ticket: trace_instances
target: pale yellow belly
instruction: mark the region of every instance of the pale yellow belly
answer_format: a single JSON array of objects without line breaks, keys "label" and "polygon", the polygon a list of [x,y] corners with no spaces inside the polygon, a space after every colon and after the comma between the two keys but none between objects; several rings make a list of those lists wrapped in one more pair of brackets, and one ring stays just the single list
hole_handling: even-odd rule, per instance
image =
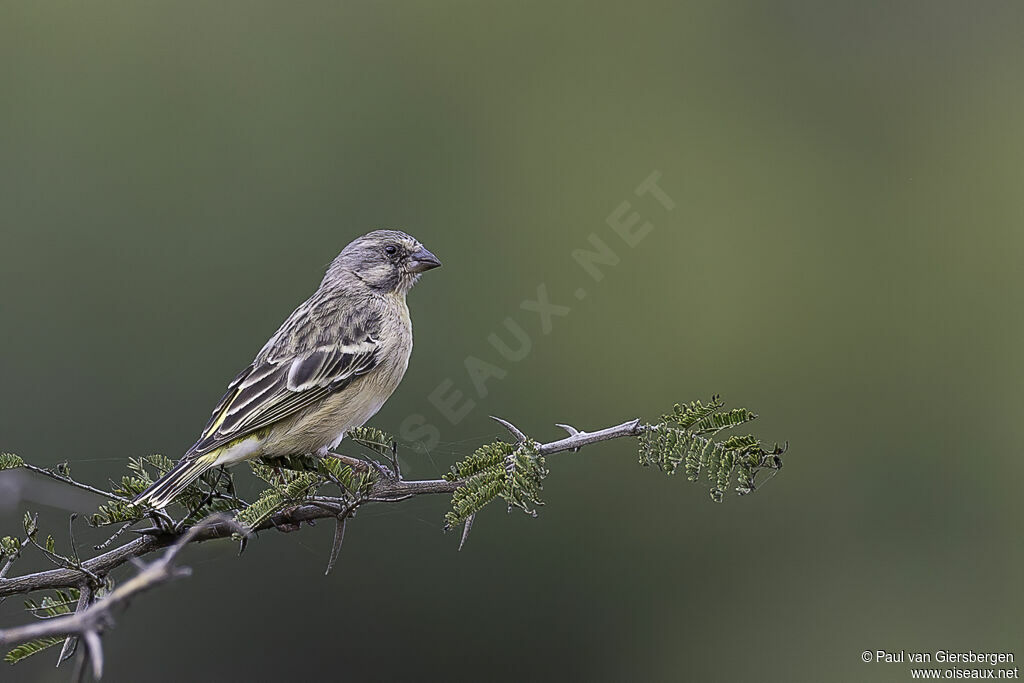
[{"label": "pale yellow belly", "polygon": [[387,349],[382,349],[383,361],[367,374],[356,379],[342,390],[330,395],[320,403],[273,425],[261,436],[241,441],[223,450],[218,463],[236,462],[257,456],[273,457],[312,454],[337,446],[349,430],[361,426],[374,416],[397,388],[406,372],[412,348],[411,323],[403,296],[391,310],[391,317],[385,321],[379,337],[387,342]]},{"label": "pale yellow belly", "polygon": [[336,447],[350,429],[361,426],[375,415],[399,385],[407,367],[408,355],[398,356],[395,363],[380,366],[367,375],[357,379],[342,390],[329,396],[320,404],[307,409],[298,415],[274,425],[267,436],[262,442],[260,455],[272,457],[299,454],[306,454]]}]

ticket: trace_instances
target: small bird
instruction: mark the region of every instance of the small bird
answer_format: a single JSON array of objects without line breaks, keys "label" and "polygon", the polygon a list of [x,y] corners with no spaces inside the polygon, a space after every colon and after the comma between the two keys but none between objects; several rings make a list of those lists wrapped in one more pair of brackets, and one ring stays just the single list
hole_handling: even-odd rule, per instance
[{"label": "small bird", "polygon": [[312,454],[323,457],[339,444],[349,430],[361,426],[376,414],[400,383],[407,368],[413,341],[406,295],[424,272],[442,265],[439,260],[416,239],[398,230],[377,230],[361,236],[346,246],[330,265],[318,289],[292,313],[256,356],[255,360],[230,383],[200,438],[173,468],[131,502],[161,510],[208,469],[254,458]]}]

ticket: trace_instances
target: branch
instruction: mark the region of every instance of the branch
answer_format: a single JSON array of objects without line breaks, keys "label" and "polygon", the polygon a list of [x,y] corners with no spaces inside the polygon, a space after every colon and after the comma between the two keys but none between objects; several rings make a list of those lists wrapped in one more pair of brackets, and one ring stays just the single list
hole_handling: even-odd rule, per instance
[{"label": "branch", "polygon": [[[175,543],[178,538],[164,534],[148,534],[83,562],[81,568],[101,578],[135,558],[144,556]],[[433,480],[406,481],[393,478],[380,478],[374,484],[367,502],[386,503],[402,501],[414,496],[452,493],[462,485],[461,481]],[[85,578],[83,571],[62,568],[33,573],[18,577],[0,579],[0,598],[22,593],[78,586]],[[254,531],[278,528],[293,529],[302,522],[336,518],[347,507],[344,498],[320,498],[320,505],[307,504],[279,512],[257,527]],[[594,443],[629,436],[637,436],[641,431],[641,422],[637,419],[616,426],[590,433],[579,432],[563,439],[539,445],[539,451],[545,455],[576,449]],[[205,525],[193,534],[190,529],[189,543],[231,537],[235,531],[232,525],[223,520]],[[48,476],[56,478],[52,472],[42,471]],[[512,427],[513,435],[523,435]],[[511,423],[499,420],[507,428]],[[76,483],[80,488],[92,489]],[[334,505],[333,509],[322,507]]]},{"label": "branch", "polygon": [[[102,599],[70,615],[48,619],[42,622],[0,631],[0,646],[58,636],[78,636],[85,642],[87,649],[85,656],[91,664],[93,677],[98,679],[102,676],[103,662],[102,646],[99,635],[113,623],[112,616],[113,610],[125,604],[134,596],[176,578],[190,575],[191,569],[174,566],[174,561],[181,549],[201,536],[207,528],[223,526],[233,527],[236,532],[245,532],[240,526],[228,517],[216,516],[198,523],[182,536],[157,560],[143,567],[141,571]],[[80,604],[86,605],[90,598],[86,597]]]},{"label": "branch", "polygon": [[[159,528],[142,529],[143,536],[83,562],[83,569],[99,577],[103,577],[132,560],[174,544],[180,538]],[[86,577],[82,570],[61,568],[33,573],[14,578],[0,579],[0,598],[21,593],[78,586]],[[317,499],[317,504],[307,504],[281,511],[252,530],[293,529],[303,522],[334,518],[348,505],[344,498],[322,497]],[[371,491],[371,502],[396,502],[416,495],[450,493],[459,487],[460,483],[443,480],[403,481],[379,480]],[[224,520],[189,529],[189,543],[230,537],[236,533],[236,525]]]},{"label": "branch", "polygon": [[[99,636],[112,622],[110,613],[135,595],[190,572],[173,564],[180,550],[191,543],[242,536],[242,550],[249,535],[262,530],[295,531],[305,522],[331,518],[337,524],[327,570],[333,567],[341,547],[347,520],[365,503],[396,503],[419,495],[454,494],[448,523],[465,523],[458,549],[463,547],[478,510],[499,495],[510,505],[534,515],[533,506],[543,504],[537,497],[540,483],[547,474],[543,456],[569,451],[575,452],[591,444],[627,437],[640,438],[642,465],[654,464],[671,475],[685,458],[688,476],[706,467],[721,492],[737,467],[741,477],[740,495],[753,490],[757,469],[780,469],[782,448],[766,452],[755,437],[735,437],[720,443],[711,440],[716,433],[757,417],[742,409],[719,415],[722,404],[716,396],[710,404],[676,405],[673,414],[663,416],[657,424],[645,424],[636,419],[589,433],[569,425],[558,424],[569,436],[546,443],[537,443],[509,421],[494,417],[512,435],[514,444],[500,441],[480,447],[472,456],[454,466],[446,479],[406,481],[401,478],[392,439],[389,450],[376,439],[355,440],[385,458],[391,453],[391,470],[379,463],[338,456],[346,468],[362,471],[369,479],[358,479],[367,486],[344,484],[331,473],[325,481],[340,485],[343,496],[317,496],[315,485],[303,494],[288,493],[296,502],[267,516],[247,529],[225,514],[212,515],[184,530],[180,529],[193,511],[177,524],[164,515],[150,515],[157,525],[135,531],[140,537],[83,561],[53,555],[51,538],[45,548],[37,546],[58,568],[5,579],[5,575],[22,550],[30,544],[34,530],[0,569],[0,600],[10,595],[76,587],[80,592],[76,612],[18,628],[0,630],[0,645],[67,636],[59,660],[71,657],[77,640],[86,645],[80,665],[90,664],[95,678],[102,673],[102,654]],[[24,464],[28,470],[124,503],[128,499],[72,480],[65,469],[50,470]],[[96,595],[113,571],[130,562],[142,567],[139,573],[102,598]],[[200,509],[215,499],[236,504],[242,501],[218,494],[218,484],[214,484]],[[165,548],[166,552],[148,566],[138,559]],[[21,460],[12,455],[7,468]]]},{"label": "branch", "polygon": [[128,500],[113,493],[79,482],[70,477],[53,470],[36,466],[29,463],[25,463],[20,467],[55,480],[62,483],[105,497],[109,499],[127,503]]}]

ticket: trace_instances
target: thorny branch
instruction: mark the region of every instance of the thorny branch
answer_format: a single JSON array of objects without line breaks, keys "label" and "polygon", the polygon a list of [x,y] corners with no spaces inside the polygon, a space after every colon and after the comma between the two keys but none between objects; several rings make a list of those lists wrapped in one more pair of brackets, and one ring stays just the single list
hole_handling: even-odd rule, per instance
[{"label": "thorny branch", "polygon": [[[173,544],[178,537],[154,528],[140,537],[102,554],[82,562],[82,570],[62,568],[38,572],[17,577],[0,579],[0,598],[17,594],[49,589],[76,587],[87,578],[86,572],[102,577],[135,558],[143,556]],[[451,493],[461,486],[461,482],[453,482],[441,479],[405,481],[394,477],[381,477],[374,483],[366,502],[381,503],[399,502],[414,496]],[[292,530],[301,523],[323,519],[336,519],[350,505],[344,498],[318,497],[314,503],[301,505],[278,512],[252,530],[283,529]],[[539,452],[545,455],[574,450],[593,443],[629,436],[637,436],[643,428],[639,420],[633,420],[616,426],[593,432],[576,431],[567,438],[538,445]],[[189,541],[194,542],[231,537],[234,532],[232,525],[221,522],[204,525]],[[522,432],[503,420],[497,420],[512,432],[517,441],[525,438]]]},{"label": "thorny branch", "polygon": [[[78,639],[86,645],[75,676],[83,677],[87,665],[96,679],[101,676],[103,664],[100,634],[112,624],[112,611],[128,602],[134,595],[191,572],[188,568],[175,566],[174,561],[183,547],[193,543],[273,529],[287,532],[296,530],[303,523],[323,519],[335,519],[337,527],[328,566],[329,573],[339,553],[347,520],[361,504],[398,502],[419,495],[452,493],[462,486],[462,481],[434,480],[404,481],[395,465],[391,470],[372,462],[379,475],[367,495],[355,503],[343,497],[316,496],[301,504],[278,512],[252,529],[242,529],[238,522],[225,515],[214,515],[186,529],[154,527],[137,531],[138,538],[71,566],[67,566],[4,579],[15,558],[11,558],[0,570],[0,599],[13,595],[52,589],[79,588],[80,596],[75,613],[24,626],[0,630],[0,646],[20,643],[40,638],[67,636],[58,662],[73,656]],[[587,445],[628,436],[639,436],[645,428],[638,419],[590,433],[565,425],[557,425],[569,432],[569,437],[537,445],[539,454],[548,455],[565,451],[576,451]],[[128,562],[142,567],[139,573],[105,596],[97,596],[98,582]],[[76,487],[114,498],[110,493],[75,481],[62,473],[28,465],[30,470]],[[517,445],[524,443],[528,437],[505,419],[493,418],[512,433]],[[165,548],[166,552],[153,562],[145,565],[139,558]],[[473,520],[472,516],[466,523],[459,547],[464,544]]]},{"label": "thorny branch", "polygon": [[113,610],[127,603],[134,596],[173,579],[190,575],[190,568],[174,566],[174,561],[183,547],[198,539],[206,529],[217,526],[225,526],[243,534],[245,529],[226,516],[212,516],[191,527],[188,531],[175,541],[159,559],[147,565],[143,565],[141,571],[102,599],[90,604],[91,589],[83,588],[76,613],[58,617],[25,626],[0,631],[0,646],[57,636],[70,636],[60,657],[70,656],[71,637],[78,637],[84,641],[86,648],[76,676],[80,676],[88,664],[95,679],[101,678],[103,666],[103,655],[100,634],[113,624]]}]

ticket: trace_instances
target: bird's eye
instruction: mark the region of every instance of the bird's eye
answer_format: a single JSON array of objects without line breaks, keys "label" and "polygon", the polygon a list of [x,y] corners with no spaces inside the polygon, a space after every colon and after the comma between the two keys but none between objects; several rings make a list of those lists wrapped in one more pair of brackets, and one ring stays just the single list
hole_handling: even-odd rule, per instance
[{"label": "bird's eye", "polygon": [[385,253],[390,256],[394,256],[398,250],[395,245],[387,245],[384,249]]}]

